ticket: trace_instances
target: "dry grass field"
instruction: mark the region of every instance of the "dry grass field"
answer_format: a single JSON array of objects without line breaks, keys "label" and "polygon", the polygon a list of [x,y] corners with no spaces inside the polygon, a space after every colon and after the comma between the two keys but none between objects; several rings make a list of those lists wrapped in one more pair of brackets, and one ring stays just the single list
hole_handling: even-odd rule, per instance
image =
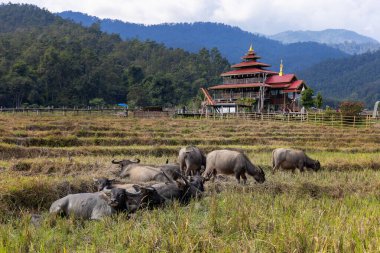
[{"label": "dry grass field", "polygon": [[[295,122],[274,122],[239,120],[156,119],[117,118],[110,116],[25,116],[17,115],[0,115],[0,252],[201,252],[205,251],[216,252],[380,252],[380,129],[378,125],[366,128],[342,128]],[[166,160],[175,161],[179,148],[186,145],[196,145],[207,152],[221,148],[242,148],[254,163],[264,168],[267,181],[263,184],[256,184],[252,177],[248,177],[248,186],[238,185],[233,179],[206,183],[207,190],[204,198],[192,201],[187,207],[176,203],[161,209],[139,211],[129,218],[122,214],[99,221],[85,221],[50,217],[47,212],[51,202],[70,193],[95,191],[92,178],[98,176],[114,177],[117,170],[110,162],[116,158],[139,158],[144,164],[164,164]],[[278,147],[291,147],[305,150],[311,157],[320,161],[322,166],[321,171],[300,173],[283,172],[271,173],[271,151]],[[35,221],[35,214],[43,215],[40,220]]]}]

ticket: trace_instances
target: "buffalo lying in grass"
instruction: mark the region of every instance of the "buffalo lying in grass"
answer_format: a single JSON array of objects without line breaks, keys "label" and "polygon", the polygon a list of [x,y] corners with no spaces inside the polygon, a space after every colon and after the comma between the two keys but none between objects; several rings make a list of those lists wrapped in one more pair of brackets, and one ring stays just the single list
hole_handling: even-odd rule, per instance
[{"label": "buffalo lying in grass", "polygon": [[[171,179],[164,171],[163,173],[167,178],[169,182],[156,183],[146,186],[127,184],[113,184],[114,180],[112,180],[105,178],[94,179],[99,191],[109,192],[116,187],[123,188],[129,193],[127,201],[127,205],[130,212],[133,212],[140,208],[151,208],[173,200],[177,200],[184,204],[188,203],[193,198],[200,197],[204,190],[204,183],[207,179],[201,176],[194,176],[189,179],[179,174],[183,181],[179,180],[175,181]],[[133,196],[130,195],[134,192]]]},{"label": "buffalo lying in grass", "polygon": [[206,163],[206,157],[202,151],[198,148],[194,146],[187,146],[189,147],[184,147],[180,149],[178,157],[178,164],[179,162],[181,172],[185,174],[187,176],[191,175],[195,175],[198,173],[200,174],[202,167],[205,167]]},{"label": "buffalo lying in grass", "polygon": [[178,176],[180,170],[179,165],[174,165],[168,164],[160,166],[146,165],[139,164],[140,160],[138,158],[137,161],[125,160],[117,161],[113,160],[112,163],[120,165],[121,169],[120,178],[128,178],[132,182],[142,182],[155,181],[166,182],[168,181],[167,177],[163,175],[162,170],[172,179],[177,180]]},{"label": "buffalo lying in grass", "polygon": [[191,199],[201,197],[204,190],[204,184],[208,179],[198,175],[192,177],[188,180],[185,176],[180,175],[184,182],[178,181],[174,181],[152,185],[152,187],[156,189],[159,194],[163,197],[168,200],[177,200],[183,204],[189,203]]},{"label": "buffalo lying in grass", "polygon": [[272,153],[272,165],[273,163],[272,173],[273,173],[280,168],[287,170],[292,170],[293,172],[298,168],[302,172],[304,171],[304,167],[313,169],[314,171],[318,171],[320,168],[320,163],[318,160],[314,160],[310,158],[301,150],[281,148],[276,148]]},{"label": "buffalo lying in grass", "polygon": [[263,170],[259,167],[254,165],[244,153],[234,150],[230,150],[225,149],[221,150],[215,150],[211,152],[207,155],[206,169],[203,175],[207,177],[213,176],[215,178],[217,174],[224,174],[229,175],[234,174],[239,184],[240,182],[240,176],[243,180],[243,183],[246,184],[247,178],[245,172],[254,177],[257,182],[262,183],[265,181],[265,174]]},{"label": "buffalo lying in grass", "polygon": [[64,197],[53,202],[50,208],[50,213],[54,214],[58,214],[62,216],[69,216],[71,215],[77,218],[99,220],[105,216],[109,216],[115,213],[128,210],[127,204],[127,198],[130,193],[127,192],[123,189],[118,189],[116,188],[111,190],[111,196],[109,197],[103,192],[70,194]]}]

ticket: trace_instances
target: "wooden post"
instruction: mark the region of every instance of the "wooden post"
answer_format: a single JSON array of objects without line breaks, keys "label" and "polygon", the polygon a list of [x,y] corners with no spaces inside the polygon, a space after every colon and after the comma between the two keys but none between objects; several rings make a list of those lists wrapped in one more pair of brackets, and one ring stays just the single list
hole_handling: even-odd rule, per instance
[{"label": "wooden post", "polygon": [[356,120],[356,116],[354,116],[354,118],[352,119],[354,119],[353,123],[353,127],[355,127]]}]

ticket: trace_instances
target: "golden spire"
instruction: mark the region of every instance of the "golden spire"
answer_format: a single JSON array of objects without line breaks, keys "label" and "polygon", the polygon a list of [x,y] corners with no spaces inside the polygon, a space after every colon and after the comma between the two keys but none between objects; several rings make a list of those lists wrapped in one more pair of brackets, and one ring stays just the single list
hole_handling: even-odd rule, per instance
[{"label": "golden spire", "polygon": [[249,50],[249,52],[253,52],[254,50],[252,45],[251,43]]},{"label": "golden spire", "polygon": [[283,62],[281,58],[280,70],[279,75],[279,76],[283,76]]}]

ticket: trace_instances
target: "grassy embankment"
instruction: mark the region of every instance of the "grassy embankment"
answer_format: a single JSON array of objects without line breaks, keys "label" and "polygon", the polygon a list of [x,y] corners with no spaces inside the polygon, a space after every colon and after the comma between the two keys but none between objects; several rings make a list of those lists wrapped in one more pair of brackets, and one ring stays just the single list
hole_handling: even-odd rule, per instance
[{"label": "grassy embankment", "polygon": [[[342,252],[376,252],[380,250],[380,132],[378,128],[356,129],[309,125],[300,123],[221,120],[146,120],[105,117],[35,117],[0,115],[0,219],[0,252],[35,251],[47,252],[72,251],[142,251],[244,251],[289,252],[331,251]],[[109,163],[113,158],[138,157],[145,163],[162,164],[168,159],[174,161],[179,148],[189,144],[197,145],[207,151],[223,147],[241,148],[245,150],[254,163],[264,167],[268,181],[262,185],[255,184],[249,176],[249,186],[237,186],[234,181],[209,184],[206,197],[185,207],[174,204],[164,209],[139,212],[129,220],[122,215],[97,222],[60,219],[56,220],[48,216],[46,212],[52,201],[71,192],[93,191],[92,176],[113,176],[117,169]],[[294,147],[306,150],[310,156],[321,161],[322,168],[320,172],[295,173],[281,172],[271,175],[271,151],[277,147]],[[43,219],[39,225],[33,225],[31,214],[42,213]]]}]

